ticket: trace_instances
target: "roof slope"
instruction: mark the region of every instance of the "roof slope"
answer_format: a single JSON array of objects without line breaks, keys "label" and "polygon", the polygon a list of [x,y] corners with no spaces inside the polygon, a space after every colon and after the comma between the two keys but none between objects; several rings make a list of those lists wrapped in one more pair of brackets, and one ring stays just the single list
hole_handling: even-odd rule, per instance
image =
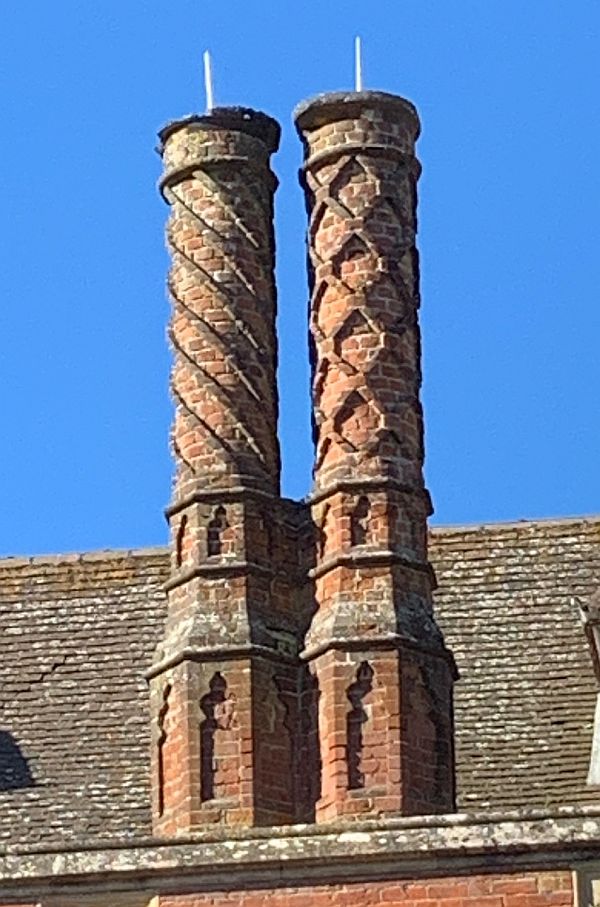
[{"label": "roof slope", "polygon": [[[163,548],[149,551],[108,552],[52,558],[8,559],[0,562],[0,842],[82,844],[91,839],[142,836],[150,834],[148,773],[149,725],[146,681],[142,678],[161,634],[165,608],[162,585],[168,574],[168,554]],[[600,580],[600,517],[596,518],[433,530],[430,555],[438,576],[437,613],[462,675],[455,696],[459,809],[547,806],[597,801],[598,791],[585,786],[597,689],[590,656],[572,597],[588,598]]]},{"label": "roof slope", "polygon": [[17,559],[0,562],[0,841],[82,843],[86,838],[135,836],[149,830],[148,727],[147,684],[142,676],[163,626],[164,600],[161,588],[168,566],[165,552],[101,552],[80,557]]},{"label": "roof slope", "polygon": [[600,801],[600,790],[586,786],[597,689],[590,651],[579,619],[576,597],[586,600],[600,583],[600,518],[574,520],[527,522],[473,528],[438,530],[432,534],[430,556],[437,573],[436,614],[453,652],[462,678],[455,688],[455,710],[459,806],[463,809],[538,807]]}]

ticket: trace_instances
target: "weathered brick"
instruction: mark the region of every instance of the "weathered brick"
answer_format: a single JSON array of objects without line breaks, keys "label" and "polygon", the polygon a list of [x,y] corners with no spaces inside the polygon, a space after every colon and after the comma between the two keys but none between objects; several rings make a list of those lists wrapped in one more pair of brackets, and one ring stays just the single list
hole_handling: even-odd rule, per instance
[{"label": "weathered brick", "polygon": [[[312,515],[319,534],[314,572],[316,609],[306,640],[304,657],[312,660],[320,692],[319,717],[323,790],[316,817],[449,811],[454,805],[452,702],[453,662],[431,617],[432,576],[427,563],[426,522],[431,507],[423,479],[423,424],[420,397],[419,273],[416,246],[416,184],[420,169],[414,148],[420,125],[414,107],[400,98],[370,92],[360,95],[325,95],[300,108],[296,120],[307,153],[303,175],[310,214],[311,303],[310,326],[313,344],[313,393],[316,453]],[[345,732],[345,767],[334,755]],[[409,653],[400,643],[403,635],[418,642]]]},{"label": "weathered brick", "polygon": [[[215,892],[201,894],[160,897],[157,907],[225,907],[233,902],[239,907],[290,907],[309,904],[313,907],[375,907],[379,905],[405,907],[571,907],[573,894],[570,873],[539,872],[513,875],[509,873],[451,877],[398,882],[374,880],[368,883],[333,884],[324,886],[305,886],[301,888],[276,888],[262,893],[257,891]],[[538,890],[547,886],[549,890],[545,892]]]},{"label": "weathered brick", "polygon": [[[171,387],[176,409],[172,436],[176,470],[170,516],[173,551],[166,636],[156,655],[152,678],[154,827],[162,835],[174,835],[217,822],[233,824],[284,823],[295,820],[298,797],[296,727],[299,664],[294,663],[298,617],[291,588],[296,578],[289,566],[298,531],[286,519],[286,507],[279,497],[279,448],[276,431],[277,414],[273,216],[273,193],[277,183],[268,162],[279,141],[279,126],[268,117],[255,111],[225,109],[172,124],[161,135],[165,173],[161,186],[171,210],[166,236],[172,259],[168,285],[173,306],[170,333],[174,356]],[[291,653],[281,653],[280,638],[290,641]]]}]

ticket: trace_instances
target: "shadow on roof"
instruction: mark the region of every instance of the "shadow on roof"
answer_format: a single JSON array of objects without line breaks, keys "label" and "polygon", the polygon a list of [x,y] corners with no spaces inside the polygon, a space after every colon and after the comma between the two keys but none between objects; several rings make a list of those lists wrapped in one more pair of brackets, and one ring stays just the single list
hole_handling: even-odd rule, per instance
[{"label": "shadow on roof", "polygon": [[0,791],[7,791],[34,787],[36,782],[32,774],[27,761],[14,737],[8,731],[0,730]]}]

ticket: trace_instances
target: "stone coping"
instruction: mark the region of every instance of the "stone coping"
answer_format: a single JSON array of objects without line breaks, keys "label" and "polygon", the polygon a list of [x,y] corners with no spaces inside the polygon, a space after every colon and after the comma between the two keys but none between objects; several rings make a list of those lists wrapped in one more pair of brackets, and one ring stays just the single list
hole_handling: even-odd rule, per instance
[{"label": "stone coping", "polygon": [[524,529],[540,526],[544,527],[565,526],[580,524],[595,524],[600,523],[600,514],[590,514],[574,515],[562,517],[547,517],[527,518],[510,520],[484,521],[462,524],[444,523],[428,525],[429,535],[437,536],[447,533],[454,533],[458,534],[468,532],[481,533],[515,529]]},{"label": "stone coping", "polygon": [[6,555],[0,556],[0,568],[25,567],[38,565],[43,566],[52,566],[64,564],[89,563],[101,563],[116,560],[124,560],[137,558],[141,559],[151,557],[167,557],[170,552],[169,546],[148,546],[150,547],[129,548],[94,549],[87,551],[43,554],[35,555]]},{"label": "stone coping", "polygon": [[398,95],[380,91],[367,90],[363,91],[335,92],[322,93],[299,104],[295,109],[293,115],[298,131],[311,130],[342,119],[354,119],[359,117],[367,110],[375,109],[384,111],[393,119],[405,117],[412,121],[417,138],[419,134],[420,124],[416,108],[410,101]]},{"label": "stone coping", "polygon": [[291,884],[292,878],[306,884],[321,877],[350,879],[389,874],[398,877],[432,872],[453,874],[464,868],[523,865],[533,866],[596,859],[600,856],[600,807],[565,807],[549,812],[535,810],[501,814],[458,814],[316,826],[240,829],[225,829],[176,840],[154,839],[102,842],[84,847],[5,847],[0,853],[0,894],[42,889],[46,881],[64,886],[78,885],[91,880],[123,889],[142,884],[159,888],[177,882],[178,888],[193,876],[195,886],[231,888],[252,881],[259,884],[261,877],[273,885],[273,873],[279,884]]},{"label": "stone coping", "polygon": [[161,154],[169,137],[179,129],[188,126],[200,129],[209,129],[228,130],[242,132],[260,140],[266,145],[270,154],[278,150],[281,133],[281,128],[278,122],[269,115],[251,108],[235,106],[226,107],[216,107],[204,115],[192,114],[167,123],[158,133],[160,144],[158,150]]}]

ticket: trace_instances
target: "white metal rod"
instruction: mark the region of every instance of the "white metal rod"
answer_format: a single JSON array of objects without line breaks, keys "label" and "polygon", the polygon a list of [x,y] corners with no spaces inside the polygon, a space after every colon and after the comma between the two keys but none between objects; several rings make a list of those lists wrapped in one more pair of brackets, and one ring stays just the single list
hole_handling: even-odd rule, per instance
[{"label": "white metal rod", "polygon": [[204,63],[204,76],[205,86],[206,104],[207,112],[211,112],[214,107],[214,99],[212,73],[212,68],[210,52],[206,50],[203,55]]},{"label": "white metal rod", "polygon": [[358,92],[363,91],[362,59],[362,52],[361,39],[358,35],[355,39],[355,90]]}]

